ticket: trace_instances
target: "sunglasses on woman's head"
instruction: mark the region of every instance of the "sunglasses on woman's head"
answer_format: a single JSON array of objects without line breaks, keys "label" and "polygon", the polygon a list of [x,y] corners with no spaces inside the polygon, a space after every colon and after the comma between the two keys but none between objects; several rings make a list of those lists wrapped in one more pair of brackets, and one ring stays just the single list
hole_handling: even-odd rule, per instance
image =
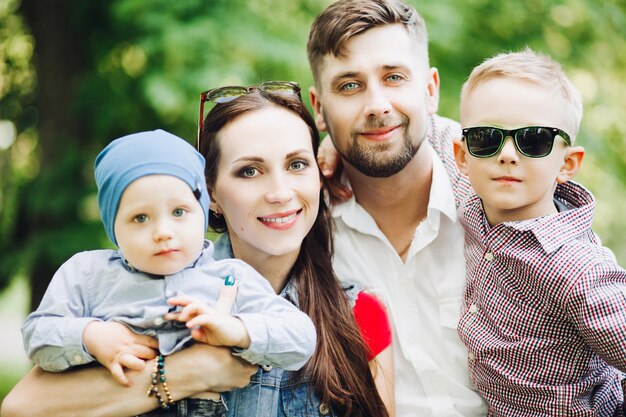
[{"label": "sunglasses on woman's head", "polygon": [[264,92],[281,94],[296,95],[301,99],[300,93],[301,89],[297,83],[288,81],[268,81],[257,85],[243,86],[227,86],[211,89],[200,94],[200,106],[198,127],[197,148],[200,149],[200,139],[204,117],[204,104],[207,102],[218,104],[226,103],[257,90]]},{"label": "sunglasses on woman's head", "polygon": [[484,126],[476,127],[466,128],[462,130],[463,138],[466,142],[469,153],[473,156],[479,158],[487,158],[498,154],[501,150],[507,137],[512,137],[516,148],[519,153],[527,157],[534,158],[543,158],[551,153],[556,135],[560,136],[568,146],[571,146],[570,136],[562,130],[557,128],[536,126],[523,127],[518,129],[508,130],[495,127]]}]

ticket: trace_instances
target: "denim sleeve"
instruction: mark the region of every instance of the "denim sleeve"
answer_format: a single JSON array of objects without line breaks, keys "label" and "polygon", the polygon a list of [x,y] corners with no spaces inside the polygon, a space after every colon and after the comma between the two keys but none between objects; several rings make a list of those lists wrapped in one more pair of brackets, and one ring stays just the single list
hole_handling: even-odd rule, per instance
[{"label": "denim sleeve", "polygon": [[55,274],[37,310],[28,315],[22,327],[22,333],[26,352],[29,358],[43,369],[49,371],[57,372],[65,370],[72,366],[85,364],[94,360],[83,347],[82,336],[85,327],[93,318],[85,317],[85,288],[89,280],[84,275],[80,256],[74,256],[63,265]]},{"label": "denim sleeve", "polygon": [[252,363],[266,365],[270,365],[287,370],[299,370],[313,354],[316,344],[316,331],[311,319],[294,305],[274,292],[267,280],[250,268],[235,272],[238,283],[238,289],[234,315],[242,320],[249,334],[251,341],[250,347],[244,350],[238,349],[233,350],[235,354]]}]

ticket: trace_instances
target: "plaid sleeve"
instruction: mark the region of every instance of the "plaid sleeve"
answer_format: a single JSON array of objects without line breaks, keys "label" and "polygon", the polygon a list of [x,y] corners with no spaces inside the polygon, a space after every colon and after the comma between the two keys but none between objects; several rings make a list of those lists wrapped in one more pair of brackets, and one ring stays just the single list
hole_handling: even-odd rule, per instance
[{"label": "plaid sleeve", "polygon": [[626,271],[607,259],[606,261],[598,263],[587,270],[571,289],[566,300],[567,309],[585,342],[602,358],[608,363],[622,371],[626,371]]}]

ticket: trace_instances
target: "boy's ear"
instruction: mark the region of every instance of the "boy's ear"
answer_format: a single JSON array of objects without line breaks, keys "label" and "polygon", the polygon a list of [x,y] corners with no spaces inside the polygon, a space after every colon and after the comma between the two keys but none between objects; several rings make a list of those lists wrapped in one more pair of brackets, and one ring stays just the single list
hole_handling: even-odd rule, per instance
[{"label": "boy's ear", "polygon": [[323,109],[322,104],[320,100],[320,97],[314,86],[309,87],[309,96],[312,108],[314,112],[315,120],[317,128],[321,132],[327,132],[327,126],[324,119],[323,114]]},{"label": "boy's ear", "polygon": [[572,179],[577,173],[581,166],[584,155],[584,148],[580,146],[575,146],[567,149],[563,165],[562,166],[556,179],[558,183],[564,183]]},{"label": "boy's ear", "polygon": [[464,175],[468,176],[467,165],[467,158],[466,160],[467,152],[463,144],[460,139],[455,139],[453,142],[455,160],[459,169]]}]

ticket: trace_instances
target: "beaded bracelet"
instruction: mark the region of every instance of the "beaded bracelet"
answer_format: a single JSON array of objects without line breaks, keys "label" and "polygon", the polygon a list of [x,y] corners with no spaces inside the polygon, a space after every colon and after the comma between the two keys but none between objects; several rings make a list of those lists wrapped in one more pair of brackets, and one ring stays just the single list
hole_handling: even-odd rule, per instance
[{"label": "beaded bracelet", "polygon": [[[157,399],[158,405],[161,409],[168,410],[174,403],[166,381],[164,365],[164,357],[160,355],[156,358],[151,378],[151,383],[147,392],[148,397],[154,397]],[[159,385],[161,385],[165,394],[165,399],[159,390]]]}]

